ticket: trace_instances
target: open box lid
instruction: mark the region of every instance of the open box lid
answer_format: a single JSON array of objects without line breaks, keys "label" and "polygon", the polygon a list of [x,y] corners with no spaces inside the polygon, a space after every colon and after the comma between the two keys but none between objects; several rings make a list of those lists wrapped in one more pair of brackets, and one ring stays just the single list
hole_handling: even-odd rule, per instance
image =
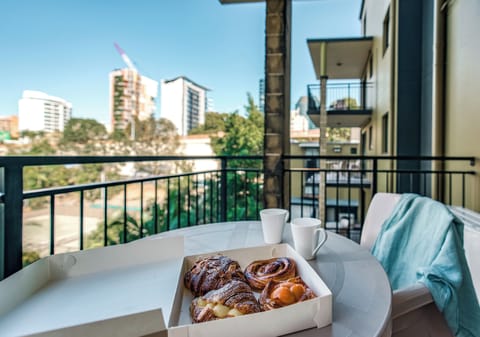
[{"label": "open box lid", "polygon": [[101,329],[103,336],[108,336],[108,329],[116,336],[132,336],[130,329],[121,329],[129,320],[137,322],[133,326],[141,327],[143,322],[156,316],[156,320],[138,331],[138,335],[151,333],[167,329],[165,323],[169,321],[179,274],[181,270],[184,248],[183,237],[171,237],[140,240],[126,244],[47,257],[38,261],[0,282],[0,330],[7,335],[30,335],[58,331],[81,334],[94,329]]}]

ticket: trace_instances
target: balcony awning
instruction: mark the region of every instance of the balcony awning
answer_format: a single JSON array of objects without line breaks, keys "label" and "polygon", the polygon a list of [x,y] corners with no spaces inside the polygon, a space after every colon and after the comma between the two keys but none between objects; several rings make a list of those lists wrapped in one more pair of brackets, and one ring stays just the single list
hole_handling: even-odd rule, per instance
[{"label": "balcony awning", "polygon": [[355,38],[312,39],[307,39],[307,42],[317,79],[321,79],[320,66],[322,61],[321,56],[321,44],[326,43],[326,74],[329,79],[360,79],[363,75],[373,43],[373,37],[357,37]]}]

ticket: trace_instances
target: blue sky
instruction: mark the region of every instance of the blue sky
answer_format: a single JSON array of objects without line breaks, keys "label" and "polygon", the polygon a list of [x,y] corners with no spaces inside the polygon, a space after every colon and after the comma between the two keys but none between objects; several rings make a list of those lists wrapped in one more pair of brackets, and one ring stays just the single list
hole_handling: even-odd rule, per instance
[{"label": "blue sky", "polygon": [[[258,102],[258,80],[264,76],[264,53],[265,3],[222,5],[216,0],[2,0],[0,7],[0,115],[17,115],[17,104],[23,90],[37,90],[66,99],[72,103],[74,117],[93,118],[104,123],[109,120],[109,90],[108,75],[113,69],[126,67],[114,46],[115,41],[123,48],[142,74],[158,81],[184,75],[196,82],[210,88],[215,110],[221,112],[243,111],[247,92],[251,92]],[[302,95],[306,95],[306,85],[316,82],[306,42],[308,38],[358,36],[360,32],[359,12],[361,0],[294,0],[292,20],[292,104]]]}]

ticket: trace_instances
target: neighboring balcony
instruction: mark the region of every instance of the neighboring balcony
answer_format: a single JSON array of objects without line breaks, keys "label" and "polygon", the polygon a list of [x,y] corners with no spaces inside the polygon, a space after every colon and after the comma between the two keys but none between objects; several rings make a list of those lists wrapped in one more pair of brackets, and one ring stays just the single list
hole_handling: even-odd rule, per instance
[{"label": "neighboring balcony", "polygon": [[[327,126],[331,128],[343,128],[362,127],[368,123],[372,114],[372,107],[366,104],[366,97],[368,97],[368,91],[373,90],[373,83],[349,82],[347,83],[328,83],[326,90],[326,98]],[[321,88],[320,84],[312,84],[307,86],[308,96],[308,115],[313,122],[318,128],[320,119],[320,92]]]}]

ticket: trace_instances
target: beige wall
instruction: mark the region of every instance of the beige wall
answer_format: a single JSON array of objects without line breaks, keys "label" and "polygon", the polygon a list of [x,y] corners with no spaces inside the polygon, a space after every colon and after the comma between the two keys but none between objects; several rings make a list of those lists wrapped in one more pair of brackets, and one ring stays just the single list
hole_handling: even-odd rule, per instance
[{"label": "beige wall", "polygon": [[[479,160],[480,156],[480,101],[479,97],[480,79],[480,41],[478,37],[480,33],[480,2],[476,0],[452,1],[448,7],[447,24],[446,111],[445,130],[446,135],[445,156],[473,156],[477,157],[476,167],[470,167],[478,172],[480,168]],[[480,178],[477,174],[467,186],[468,198],[472,200],[472,204],[466,206],[476,211],[480,211]]]},{"label": "beige wall", "polygon": [[[367,144],[369,138],[372,137],[373,148],[371,149],[367,146],[367,154],[382,154],[382,136],[381,128],[383,115],[387,112],[390,114],[389,121],[392,124],[392,109],[391,104],[392,80],[391,76],[392,70],[393,28],[394,19],[392,15],[392,8],[390,14],[390,35],[389,37],[390,45],[383,54],[383,22],[388,9],[391,4],[391,0],[365,0],[363,16],[367,12],[366,25],[366,36],[370,36],[374,37],[372,50],[373,62],[373,76],[369,77],[367,64],[366,70],[366,81],[373,83],[373,87],[368,93],[367,102],[373,107],[372,120],[369,124],[364,127],[362,131],[367,133]],[[373,135],[369,135],[370,126],[372,126]],[[364,23],[362,15],[362,25]],[[388,143],[392,144],[392,140]],[[390,135],[392,138],[392,131]]]}]

